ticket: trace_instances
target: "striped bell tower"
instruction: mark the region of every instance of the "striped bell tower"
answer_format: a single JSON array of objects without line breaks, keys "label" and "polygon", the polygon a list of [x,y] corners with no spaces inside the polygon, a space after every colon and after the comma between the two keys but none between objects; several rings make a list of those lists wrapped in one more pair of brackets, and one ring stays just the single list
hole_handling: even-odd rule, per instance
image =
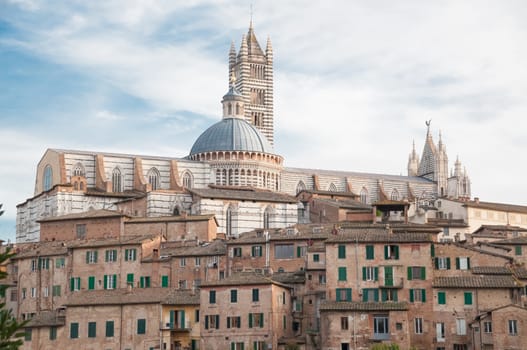
[{"label": "striped bell tower", "polygon": [[262,50],[256,38],[253,28],[251,19],[248,33],[242,37],[242,40],[238,54],[232,42],[229,54],[229,78],[233,73],[236,78],[236,89],[244,96],[245,113],[244,115],[245,119],[257,128],[266,136],[271,145],[274,145],[274,118],[273,85],[273,52],[270,38],[268,38],[265,53]]}]

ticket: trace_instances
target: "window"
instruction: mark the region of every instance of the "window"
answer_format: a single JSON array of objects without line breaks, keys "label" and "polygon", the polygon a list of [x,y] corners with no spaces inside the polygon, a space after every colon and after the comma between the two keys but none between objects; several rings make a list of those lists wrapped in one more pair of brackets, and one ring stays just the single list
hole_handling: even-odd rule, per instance
[{"label": "window", "polygon": [[408,274],[408,280],[426,280],[426,269],[425,267],[417,266],[410,266],[407,268]]},{"label": "window", "polygon": [[140,279],[140,288],[150,288],[151,286],[151,280],[150,276],[141,276]]},{"label": "window", "polygon": [[307,252],[307,246],[297,246],[297,256],[296,254],[297,258],[299,258],[305,256]]},{"label": "window", "polygon": [[366,267],[362,267],[362,279],[365,281],[377,281],[378,279],[378,267],[368,266]]},{"label": "window", "polygon": [[37,289],[34,287],[33,287],[30,289],[31,293],[31,298],[36,298],[37,294]]},{"label": "window", "polygon": [[88,290],[94,290],[95,288],[95,277],[93,276],[89,276],[88,279]]},{"label": "window", "polygon": [[343,317],[341,317],[341,330],[348,330],[349,328],[349,321],[347,316]]},{"label": "window", "polygon": [[95,338],[96,336],[96,322],[88,322],[88,338]]},{"label": "window", "polygon": [[298,194],[303,191],[306,190],[306,187],[303,181],[299,181],[299,183],[297,185],[296,190],[296,194]]},{"label": "window", "polygon": [[115,168],[112,172],[112,191],[115,192],[122,192],[123,190],[123,186],[122,176],[121,172],[119,168]]},{"label": "window", "polygon": [[106,325],[105,330],[106,328],[105,336],[108,337],[113,337],[114,335],[114,321],[106,321]]},{"label": "window", "polygon": [[384,247],[384,251],[385,259],[388,260],[388,259],[393,260],[398,260],[399,258],[399,246],[395,245],[387,245],[385,246]]},{"label": "window", "polygon": [[92,264],[97,262],[98,254],[98,252],[96,251],[87,251],[86,254],[86,263],[88,264]]},{"label": "window", "polygon": [[189,172],[185,172],[183,176],[183,186],[186,188],[192,188],[193,184],[192,176]]},{"label": "window", "polygon": [[346,281],[347,279],[347,272],[346,267],[338,267],[338,281]]},{"label": "window", "polygon": [[263,341],[254,341],[253,344],[253,349],[256,350],[267,350],[267,346],[265,342]]},{"label": "window", "polygon": [[259,300],[259,289],[257,288],[253,289],[252,290],[252,302],[258,302]]},{"label": "window", "polygon": [[125,249],[125,261],[135,261],[136,259],[136,250],[135,248],[133,249]]},{"label": "window", "polygon": [[470,269],[470,258],[468,257],[456,257],[456,269],[462,270],[466,270]]},{"label": "window", "polygon": [[438,342],[444,342],[445,340],[445,323],[441,322],[437,323],[436,324],[436,337]]},{"label": "window", "polygon": [[509,335],[515,336],[519,334],[518,333],[517,320],[508,320],[508,323]]},{"label": "window", "polygon": [[346,246],[344,245],[339,245],[338,248],[338,259],[345,259],[346,257]]},{"label": "window", "polygon": [[242,342],[231,342],[231,348],[229,349],[234,350],[244,350],[244,343]]},{"label": "window", "polygon": [[43,187],[43,191],[47,191],[51,189],[52,188],[53,178],[53,173],[52,169],[50,165],[46,165],[45,170],[44,168]]},{"label": "window", "polygon": [[77,224],[76,227],[76,235],[77,239],[85,239],[86,237],[86,224]]},{"label": "window", "polygon": [[517,256],[521,256],[522,254],[522,246],[515,246],[515,255]]},{"label": "window", "polygon": [[410,302],[426,302],[426,290],[424,289],[410,289],[409,292],[409,296]]},{"label": "window", "polygon": [[249,328],[263,328],[264,326],[264,314],[262,313],[249,313],[248,321],[249,325]]},{"label": "window", "polygon": [[374,333],[373,338],[376,339],[389,339],[389,323],[388,316],[384,315],[374,315]]},{"label": "window", "polygon": [[201,285],[201,279],[196,279],[194,280],[193,281],[193,288],[195,289],[199,289]]},{"label": "window", "polygon": [[446,303],[446,292],[442,291],[438,292],[438,304],[441,305],[445,305]]},{"label": "window", "polygon": [[75,176],[84,176],[84,168],[82,164],[81,163],[77,163],[74,167],[72,171],[72,175]]},{"label": "window", "polygon": [[377,289],[363,289],[362,301],[365,302],[378,302],[379,300],[379,290]]},{"label": "window", "polygon": [[127,276],[127,286],[135,287],[134,286],[134,274],[132,273],[128,273]]},{"label": "window", "polygon": [[319,284],[325,285],[326,283],[326,276],[324,272],[321,272],[319,275]]},{"label": "window", "polygon": [[71,339],[75,339],[78,338],[79,326],[79,324],[77,323],[70,323],[70,337]]},{"label": "window", "polygon": [[237,247],[233,248],[233,256],[236,257],[241,257],[242,255],[242,248],[240,247]]},{"label": "window", "polygon": [[275,246],[275,258],[278,259],[290,259],[294,258],[294,245],[292,244],[281,244]]},{"label": "window", "polygon": [[211,290],[209,293],[209,303],[211,304],[215,304],[216,302],[216,292],[215,290]]},{"label": "window", "polygon": [[18,297],[17,291],[16,289],[12,289],[10,292],[10,300],[11,302],[15,302],[17,301],[17,297]]},{"label": "window", "polygon": [[318,254],[313,254],[313,262],[319,262],[320,260],[320,255]]},{"label": "window", "polygon": [[31,262],[31,271],[35,271],[37,270],[38,262],[37,264],[37,259],[32,259]]},{"label": "window", "polygon": [[398,201],[399,199],[399,194],[397,190],[395,189],[393,189],[391,193],[391,197],[390,195],[391,200]]},{"label": "window", "polygon": [[464,319],[458,319],[460,318],[456,319],[456,333],[459,335],[466,335],[466,320]]},{"label": "window", "polygon": [[453,344],[453,350],[468,350],[468,348],[467,344]]},{"label": "window", "polygon": [[178,288],[181,289],[187,289],[187,280],[179,280],[178,283]]},{"label": "window", "polygon": [[116,262],[117,260],[117,250],[106,250],[105,253],[105,261],[108,262]]},{"label": "window", "polygon": [[199,309],[196,309],[195,312],[195,321],[196,323],[199,322],[200,318],[200,313]]},{"label": "window", "polygon": [[161,278],[161,286],[164,288],[168,288],[169,286],[169,276],[167,275],[163,275]]},{"label": "window", "polygon": [[138,319],[137,322],[137,334],[146,334],[146,319]]},{"label": "window", "polygon": [[450,259],[449,257],[436,257],[434,260],[435,265],[435,269],[443,270],[447,270],[451,268]]},{"label": "window", "polygon": [[230,316],[232,317],[227,317],[227,328],[241,328],[241,317],[239,316]]},{"label": "window", "polygon": [[32,339],[32,329],[30,328],[25,328],[24,339],[26,341],[31,341]]},{"label": "window", "polygon": [[195,266],[197,267],[201,265],[201,257],[195,257]]},{"label": "window", "polygon": [[352,289],[350,288],[337,288],[336,291],[336,301],[352,301]]},{"label": "window", "polygon": [[158,170],[154,167],[149,170],[147,175],[148,181],[151,186],[152,191],[153,190],[156,190],[160,188],[160,174]]},{"label": "window", "polygon": [[22,288],[22,299],[26,299],[27,295],[27,290],[26,288]]},{"label": "window", "polygon": [[467,305],[472,305],[473,301],[472,300],[472,292],[464,292],[464,304]]},{"label": "window", "polygon": [[56,340],[57,336],[57,327],[55,326],[51,326],[50,328],[49,339],[52,340]]},{"label": "window", "polygon": [[486,321],[484,322],[483,323],[483,329],[484,333],[492,333],[492,322],[490,321]]},{"label": "window", "polygon": [[41,270],[49,270],[50,260],[49,258],[39,258],[38,261],[38,269]]},{"label": "window", "polygon": [[414,330],[415,334],[423,334],[423,318],[415,318],[414,321]]},{"label": "window", "polygon": [[398,301],[398,293],[397,289],[382,289],[381,292],[381,300],[384,302],[388,301],[392,301],[394,302]]},{"label": "window", "polygon": [[231,290],[230,291],[230,299],[231,303],[237,303],[237,290],[235,289]]},{"label": "window", "polygon": [[369,203],[368,202],[368,192],[366,188],[362,188],[360,194],[360,201],[365,204]]},{"label": "window", "polygon": [[104,275],[104,289],[116,289],[117,285],[117,275],[113,274],[115,275]]},{"label": "window", "polygon": [[42,293],[43,291],[43,297],[45,298],[49,297],[49,287],[44,287]]},{"label": "window", "polygon": [[369,260],[373,260],[374,258],[374,246],[372,245],[367,245],[366,248],[366,259]]},{"label": "window", "polygon": [[182,257],[184,258],[180,258],[180,267],[185,267],[186,265],[186,258]]},{"label": "window", "polygon": [[205,329],[219,329],[219,315],[206,315],[205,318]]},{"label": "window", "polygon": [[55,259],[55,267],[59,269],[65,267],[65,259],[64,257],[60,257]]}]

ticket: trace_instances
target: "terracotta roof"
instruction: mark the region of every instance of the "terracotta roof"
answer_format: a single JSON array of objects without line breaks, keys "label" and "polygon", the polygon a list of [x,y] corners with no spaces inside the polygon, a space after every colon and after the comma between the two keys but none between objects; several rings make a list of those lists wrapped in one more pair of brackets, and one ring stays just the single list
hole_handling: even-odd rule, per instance
[{"label": "terracotta roof", "polygon": [[121,217],[128,217],[128,216],[118,211],[109,210],[103,209],[98,210],[90,210],[83,212],[64,215],[58,216],[49,217],[42,219],[36,221],[39,222],[48,222],[69,220],[88,219],[100,218]]},{"label": "terracotta roof", "polygon": [[172,289],[162,302],[162,304],[167,305],[200,305],[200,298],[199,291],[197,292],[190,290],[184,290]]},{"label": "terracotta roof", "polygon": [[501,211],[513,212],[522,213],[527,213],[527,206],[507,204],[501,203],[486,202],[478,201],[466,201],[463,205],[467,207],[486,209]]},{"label": "terracotta roof", "polygon": [[337,235],[332,235],[326,240],[326,244],[347,242],[374,243],[389,243],[393,242],[402,243],[432,243],[432,236],[428,233],[419,233],[415,232],[409,233],[388,233],[381,229],[377,229],[372,232],[365,232],[341,233]]},{"label": "terracotta roof", "polygon": [[320,311],[403,311],[408,310],[408,302],[347,302],[325,301],[320,306]]},{"label": "terracotta roof", "polygon": [[31,328],[46,327],[57,326],[61,326],[65,325],[65,317],[64,312],[60,312],[56,310],[54,311],[43,311],[36,315],[32,317],[25,327]]},{"label": "terracotta roof", "polygon": [[286,194],[260,190],[221,189],[215,188],[208,188],[204,189],[188,189],[191,193],[200,197],[205,198],[232,199],[250,201],[272,202],[289,203],[297,203],[298,201],[296,198]]},{"label": "terracotta roof", "polygon": [[207,221],[214,217],[214,214],[207,214],[203,215],[199,215],[177,216],[172,216],[150,217],[135,217],[130,219],[125,222],[125,224],[130,224],[150,222],[179,222],[202,221]]},{"label": "terracotta roof", "polygon": [[10,259],[14,259],[12,260],[25,258],[30,257],[43,256],[41,257],[49,256],[66,255],[68,251],[68,247],[67,247],[65,242],[57,241],[42,241],[44,242],[27,243],[17,244],[16,249],[13,251],[17,254]]},{"label": "terracotta roof", "polygon": [[291,287],[288,286],[263,275],[258,273],[252,272],[239,272],[232,275],[224,279],[210,282],[202,283],[201,287],[227,286],[255,285],[263,285],[274,284],[289,288]]},{"label": "terracotta roof", "polygon": [[487,275],[485,276],[465,276],[443,277],[438,277],[434,278],[432,285],[435,288],[506,288],[517,288],[523,286],[515,280],[512,276],[496,275]]},{"label": "terracotta roof", "polygon": [[372,206],[363,203],[358,201],[350,200],[342,200],[323,198],[317,198],[313,201],[324,202],[331,205],[337,206],[340,208],[347,209],[351,209],[371,212],[372,210]]},{"label": "terracotta roof", "polygon": [[189,256],[209,256],[226,255],[226,245],[225,241],[220,240],[216,240],[212,242],[200,245],[176,247],[164,247],[162,246],[160,254],[162,256],[188,257]]},{"label": "terracotta roof", "polygon": [[271,279],[274,281],[286,284],[290,284],[305,283],[306,277],[305,279],[305,274],[302,270],[298,272],[277,272],[272,275]]},{"label": "terracotta roof", "polygon": [[143,192],[135,191],[113,192],[108,192],[93,188],[89,188],[85,193],[86,196],[98,196],[124,199],[139,198],[145,197],[145,193]]},{"label": "terracotta roof", "polygon": [[471,272],[474,274],[495,275],[512,275],[512,271],[508,268],[504,266],[473,266],[475,267],[471,267]]},{"label": "terracotta roof", "polygon": [[527,228],[523,228],[518,226],[506,225],[481,225],[478,229],[473,232],[473,234],[479,234],[477,233],[484,230],[495,231],[516,232],[527,232]]},{"label": "terracotta roof", "polygon": [[311,190],[305,189],[307,190],[303,190],[298,193],[297,192],[297,197],[303,192],[312,194],[325,195],[337,197],[350,197],[355,198],[360,196],[355,193],[346,191],[347,192],[341,191],[335,191],[315,190]]},{"label": "terracotta roof", "polygon": [[492,248],[504,250],[506,252],[508,252],[512,250],[512,248],[505,246],[501,245],[497,245],[492,242],[478,242],[474,245],[480,248],[478,249],[486,249],[481,247],[487,246]]},{"label": "terracotta roof", "polygon": [[494,241],[491,243],[498,245],[527,245],[527,237],[525,236],[521,236],[523,237],[515,237],[513,238],[500,240]]},{"label": "terracotta roof", "polygon": [[120,288],[122,289],[104,290],[89,290],[74,292],[67,299],[65,306],[111,305],[140,304],[150,304],[161,303],[168,297],[171,290],[168,288]]},{"label": "terracotta roof", "polygon": [[527,279],[527,269],[523,267],[512,267],[512,270],[515,276],[520,279]]},{"label": "terracotta roof", "polygon": [[[288,229],[272,229],[267,231],[269,234],[269,241],[281,241],[304,240],[306,241],[311,240],[318,240],[318,241],[327,239],[330,231],[329,229],[325,230],[327,232],[316,233],[312,233],[312,231],[300,231],[294,228],[290,228]],[[266,239],[261,230],[256,230],[244,233],[243,233],[237,238],[228,240],[226,245],[252,244],[265,243]]]}]

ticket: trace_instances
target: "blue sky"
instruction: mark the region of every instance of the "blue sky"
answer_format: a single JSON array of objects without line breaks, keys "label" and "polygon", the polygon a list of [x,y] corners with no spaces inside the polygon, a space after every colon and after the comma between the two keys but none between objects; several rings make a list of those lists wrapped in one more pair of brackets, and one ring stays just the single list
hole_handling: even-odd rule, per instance
[{"label": "blue sky", "polygon": [[[527,187],[522,183],[527,166],[523,160],[527,149],[526,126],[527,56],[527,2],[519,1],[276,1],[252,1],[255,32],[262,46],[270,35],[275,54],[275,151],[285,157],[286,166],[404,174],[413,139],[420,154],[426,131],[424,121],[432,118],[432,130],[436,143],[440,129],[452,165],[457,155],[471,176],[473,194],[487,201],[527,204]],[[247,31],[250,17],[250,1],[70,1],[0,0],[0,180],[0,200],[7,212],[0,219],[0,239],[14,238],[16,205],[32,196],[36,165],[47,147],[185,157],[199,134],[221,116],[220,101],[228,86],[227,55],[232,39],[239,48],[241,36]]]}]

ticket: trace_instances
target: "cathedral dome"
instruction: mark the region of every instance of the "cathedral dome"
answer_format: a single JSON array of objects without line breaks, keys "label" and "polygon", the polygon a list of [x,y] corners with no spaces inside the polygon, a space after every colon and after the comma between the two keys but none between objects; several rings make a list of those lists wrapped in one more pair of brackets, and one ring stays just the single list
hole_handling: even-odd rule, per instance
[{"label": "cathedral dome", "polygon": [[207,152],[222,151],[252,151],[273,154],[273,148],[263,134],[252,125],[243,119],[234,117],[225,118],[210,127],[201,134],[195,142],[191,150],[190,155]]}]

